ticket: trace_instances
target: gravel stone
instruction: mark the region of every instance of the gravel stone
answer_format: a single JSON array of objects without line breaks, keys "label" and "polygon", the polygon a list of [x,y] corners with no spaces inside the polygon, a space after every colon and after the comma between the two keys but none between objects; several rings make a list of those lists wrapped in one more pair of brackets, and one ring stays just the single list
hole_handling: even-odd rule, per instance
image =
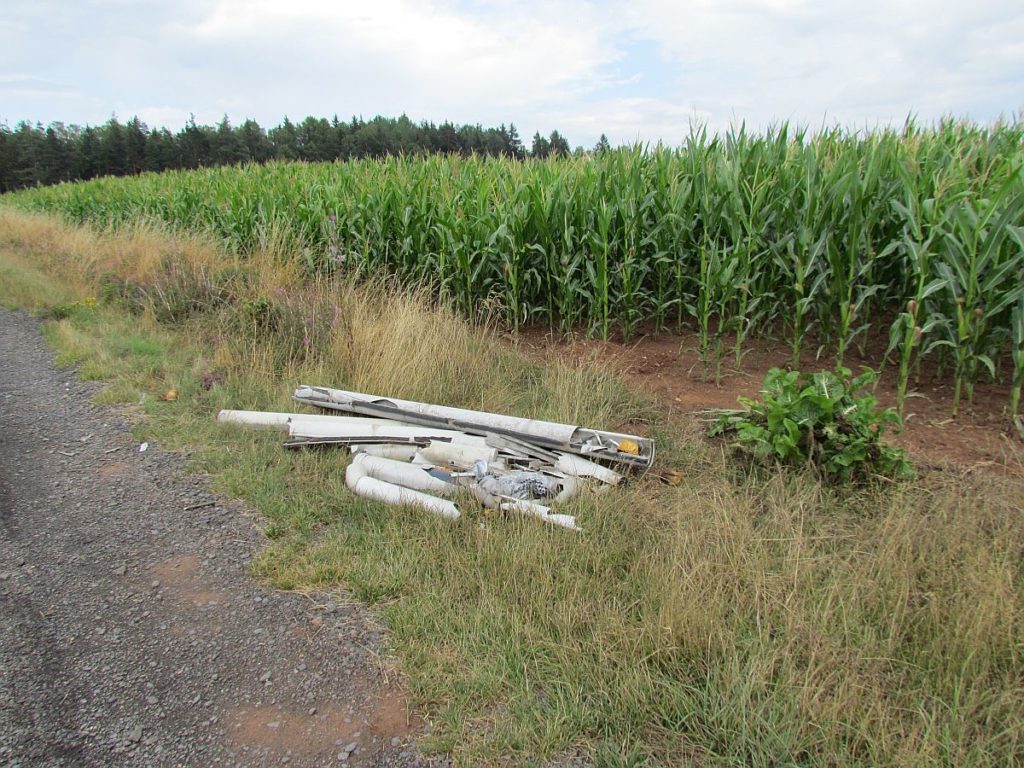
[{"label": "gravel stone", "polygon": [[[204,477],[186,472],[186,459],[151,442],[143,453],[131,436],[132,412],[92,403],[99,386],[78,381],[53,365],[54,353],[41,339],[38,320],[24,313],[0,310],[0,673],[0,766],[73,767],[327,765],[343,757],[354,766],[443,766],[450,762],[389,746],[395,736],[407,744],[425,731],[420,720],[405,724],[406,707],[392,669],[385,674],[375,659],[387,657],[386,639],[363,609],[338,595],[302,596],[272,591],[249,576],[249,563],[264,543],[252,512],[237,502],[213,496]],[[380,746],[338,753],[337,741],[350,745],[359,730],[380,737]],[[316,607],[332,601],[346,608],[327,615]]]}]

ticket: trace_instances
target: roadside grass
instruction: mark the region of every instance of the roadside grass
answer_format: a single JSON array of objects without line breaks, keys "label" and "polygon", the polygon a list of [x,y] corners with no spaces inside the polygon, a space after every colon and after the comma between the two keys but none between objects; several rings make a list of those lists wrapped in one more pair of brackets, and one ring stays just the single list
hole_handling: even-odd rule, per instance
[{"label": "roadside grass", "polygon": [[[911,483],[839,490],[821,486],[810,474],[743,470],[686,423],[672,422],[594,365],[530,364],[487,328],[473,327],[430,300],[429,294],[381,282],[305,281],[273,247],[242,262],[201,239],[142,226],[106,235],[0,209],[1,304],[26,307],[53,318],[46,328],[63,361],[78,365],[81,375],[108,382],[98,400],[129,404],[140,412],[139,438],[189,452],[195,470],[209,473],[216,488],[251,503],[269,540],[252,565],[256,575],[283,589],[338,588],[372,605],[387,624],[412,697],[435,725],[423,748],[451,752],[461,764],[531,764],[583,749],[600,765],[1006,765],[1024,761],[1024,482],[969,471],[927,472]],[[284,452],[278,435],[217,426],[213,415],[222,407],[291,410],[290,390],[299,383],[324,383],[400,396],[651,432],[659,441],[659,464],[684,474],[677,488],[646,476],[611,494],[586,494],[571,505],[586,533],[578,536],[524,519],[500,519],[470,510],[455,524],[352,497],[344,488],[342,452]]]},{"label": "roadside grass", "polygon": [[68,303],[74,300],[74,292],[62,282],[53,280],[15,252],[7,252],[0,264],[0,306],[10,309],[23,309],[34,312],[38,312],[47,308]]}]

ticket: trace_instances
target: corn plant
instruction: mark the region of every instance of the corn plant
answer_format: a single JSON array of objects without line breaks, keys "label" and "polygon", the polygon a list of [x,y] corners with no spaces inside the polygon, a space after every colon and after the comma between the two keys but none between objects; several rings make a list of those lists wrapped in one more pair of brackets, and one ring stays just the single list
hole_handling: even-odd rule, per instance
[{"label": "corn plant", "polygon": [[723,329],[723,306],[728,303],[728,289],[732,282],[732,272],[728,269],[723,249],[715,242],[709,241],[700,248],[700,279],[696,305],[692,308],[697,320],[699,341],[698,353],[706,372],[714,361],[716,383],[721,377],[721,364],[724,352],[722,339]]},{"label": "corn plant", "polygon": [[728,279],[734,286],[735,305],[725,310],[730,316],[721,315],[724,326],[734,334],[734,353],[736,366],[741,365],[743,344],[760,319],[759,307],[766,294],[763,290],[761,274],[768,252],[765,242],[765,235],[773,216],[777,213],[769,196],[776,187],[771,173],[775,167],[763,158],[765,145],[769,150],[778,151],[778,142],[769,134],[765,143],[750,141],[742,129],[737,136],[727,138],[725,156],[731,160],[721,172],[725,188],[719,215],[722,227],[731,245],[732,256]]},{"label": "corn plant", "polygon": [[875,261],[880,258],[885,259],[896,244],[891,242],[879,255],[875,250],[873,234],[878,214],[874,201],[879,195],[879,158],[876,147],[870,146],[863,164],[859,164],[856,155],[848,154],[844,169],[833,182],[837,194],[832,199],[838,210],[832,215],[838,224],[836,237],[830,240],[828,249],[829,275],[829,297],[838,314],[834,336],[836,351],[836,364],[842,367],[848,346],[869,329],[871,323],[866,321],[866,309],[881,286],[871,283]]},{"label": "corn plant", "polygon": [[784,241],[782,253],[775,256],[776,264],[789,279],[791,285],[790,298],[783,311],[783,315],[788,321],[793,368],[799,367],[800,358],[809,325],[809,318],[813,318],[813,308],[826,276],[820,265],[826,249],[826,240],[824,234],[815,239],[812,231],[806,227],[799,230],[797,236]]},{"label": "corn plant", "polygon": [[996,374],[992,352],[996,346],[995,322],[1024,292],[1024,254],[1019,250],[1006,254],[1003,248],[1008,239],[1011,222],[1018,221],[1024,212],[1024,193],[1015,193],[1016,174],[999,189],[993,199],[976,201],[964,196],[949,218],[943,231],[944,259],[936,263],[936,271],[944,279],[955,312],[950,327],[954,333],[946,342],[952,349],[955,362],[953,413],[957,414],[963,389],[966,389],[968,401],[973,401],[973,390],[979,367],[983,366],[994,379]]},{"label": "corn plant", "polygon": [[1024,384],[1024,297],[1020,297],[1013,308],[1011,322],[1013,373],[1011,388],[1011,399],[1009,409],[1011,422],[1016,428],[1019,434],[1024,438],[1024,426],[1021,422],[1019,411],[1022,384]]},{"label": "corn plant", "polygon": [[938,222],[933,221],[937,211],[934,199],[919,201],[914,193],[912,180],[904,178],[908,182],[905,202],[894,200],[892,205],[904,221],[905,231],[900,244],[905,254],[904,272],[908,276],[911,289],[906,299],[905,310],[899,314],[891,326],[887,356],[898,349],[899,359],[897,386],[897,412],[903,417],[911,366],[915,359],[919,360],[923,341],[938,327],[944,327],[943,316],[937,313],[928,314],[927,305],[932,295],[948,287],[946,278],[934,276],[932,265],[934,246]]},{"label": "corn plant", "polygon": [[595,226],[590,238],[590,250],[593,256],[584,263],[590,285],[595,311],[594,320],[601,339],[608,341],[611,323],[611,243],[612,207],[605,201],[600,201],[595,212]]},{"label": "corn plant", "polygon": [[164,173],[27,190],[3,197],[6,202],[113,229],[141,220],[206,232],[239,254],[291,254],[312,275],[341,268],[354,275],[394,274],[407,281],[437,286],[440,297],[470,316],[496,302],[513,331],[533,322],[608,338],[616,332],[629,339],[645,327],[695,330],[703,359],[719,373],[728,338],[738,367],[751,336],[786,336],[795,366],[811,344],[843,361],[854,344],[863,352],[888,329],[891,353],[899,357],[900,407],[923,360],[950,367],[958,405],[978,381],[995,378],[1010,385],[1017,377],[1013,325],[1024,267],[1019,232],[1024,223],[1024,121],[984,126],[947,119],[930,128],[910,122],[899,131],[885,129],[863,134],[834,129],[812,133],[783,124],[758,135],[742,127],[716,134],[697,126],[679,147],[628,147],[581,157],[518,161],[498,158],[396,157],[327,164],[285,163]]}]

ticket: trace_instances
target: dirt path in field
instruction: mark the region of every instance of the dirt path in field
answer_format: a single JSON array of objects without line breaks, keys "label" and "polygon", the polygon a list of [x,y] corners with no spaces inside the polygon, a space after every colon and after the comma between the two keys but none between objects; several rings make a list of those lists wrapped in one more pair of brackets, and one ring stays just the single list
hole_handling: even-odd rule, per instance
[{"label": "dirt path in field", "polygon": [[[720,381],[714,381],[714,371],[707,372],[697,353],[696,335],[650,334],[625,343],[580,339],[569,341],[542,328],[524,331],[514,345],[529,356],[543,360],[553,353],[602,365],[617,371],[640,390],[652,394],[666,410],[689,414],[709,408],[736,408],[738,396],[758,397],[765,373],[772,367],[786,368],[791,362],[790,350],[784,345],[755,340],[746,345],[741,371],[735,368],[731,353],[724,361]],[[958,418],[952,418],[952,385],[930,381],[935,372],[926,370],[914,397],[907,398],[904,429],[886,439],[907,449],[917,464],[968,467],[993,467],[998,471],[1024,475],[1024,443],[1010,427],[1006,412],[1010,394],[1007,386],[978,384],[973,404],[963,403]],[[896,394],[893,365],[884,371],[876,392],[882,406],[895,406]],[[873,361],[876,368],[885,346],[868,351],[865,359],[859,359],[853,350],[846,366],[856,371]],[[801,360],[801,370],[812,371],[827,369],[833,365],[826,352],[819,360],[809,351]]]},{"label": "dirt path in field", "polygon": [[326,766],[423,766],[411,743],[424,727],[410,716],[400,688],[381,662],[383,635],[361,608],[264,589],[248,575],[247,566],[262,538],[243,508],[210,495],[203,477],[185,475],[183,457],[153,448],[141,453],[119,412],[89,403],[96,386],[77,382],[70,371],[57,369],[32,317],[0,310],[0,766]]}]

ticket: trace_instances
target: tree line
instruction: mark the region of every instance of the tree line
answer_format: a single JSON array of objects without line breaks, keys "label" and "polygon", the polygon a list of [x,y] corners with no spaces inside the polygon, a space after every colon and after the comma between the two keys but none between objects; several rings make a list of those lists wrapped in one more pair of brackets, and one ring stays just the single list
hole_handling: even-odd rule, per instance
[{"label": "tree line", "polygon": [[502,156],[519,159],[571,154],[569,142],[556,130],[546,137],[536,132],[529,148],[524,145],[514,125],[485,128],[480,125],[415,123],[404,115],[398,118],[376,117],[368,121],[353,117],[350,121],[309,117],[295,124],[286,117],[281,124],[266,131],[253,119],[234,127],[225,115],[217,126],[197,125],[194,117],[176,134],[165,128],[150,128],[136,116],[122,124],[115,116],[101,126],[85,126],[20,122],[13,129],[0,121],[0,193],[25,187],[109,176],[122,176],[148,172],[284,160],[328,161],[402,154],[446,154]]}]

